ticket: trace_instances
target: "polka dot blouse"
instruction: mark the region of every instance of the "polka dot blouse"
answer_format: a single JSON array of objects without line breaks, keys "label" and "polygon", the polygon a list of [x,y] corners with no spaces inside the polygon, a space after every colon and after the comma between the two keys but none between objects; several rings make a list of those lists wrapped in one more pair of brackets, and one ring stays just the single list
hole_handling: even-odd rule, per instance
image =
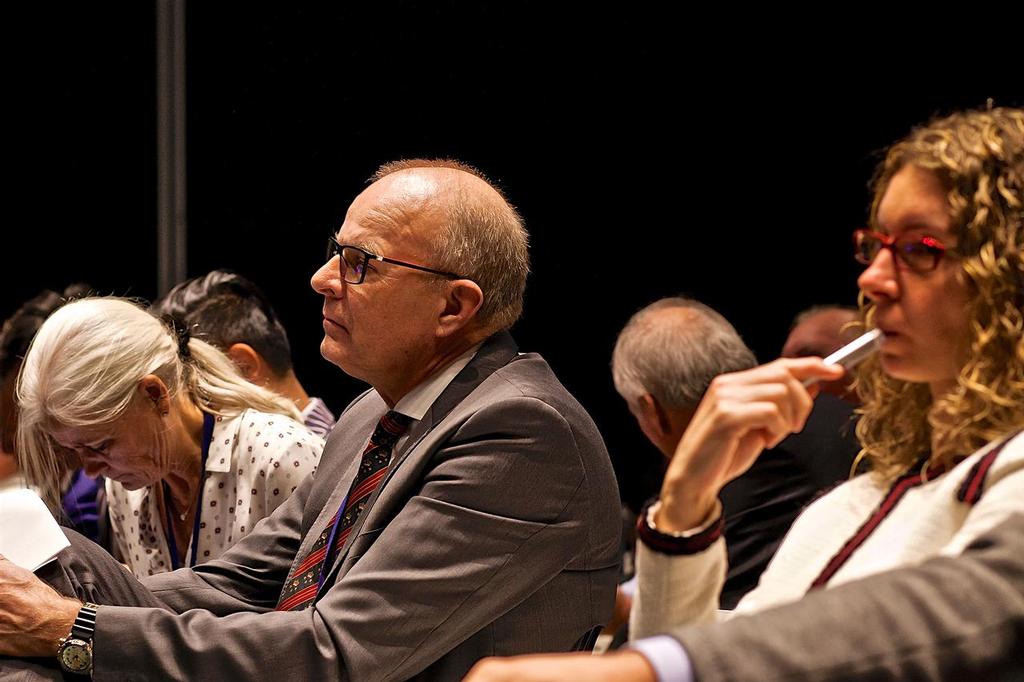
[{"label": "polka dot blouse", "polygon": [[[285,416],[248,410],[235,417],[216,418],[205,473],[195,564],[200,564],[218,557],[232,545],[247,535],[259,521],[277,509],[305,477],[315,472],[324,441],[301,424]],[[130,491],[108,478],[106,482],[112,533],[119,556],[138,577],[169,571],[172,567],[168,545],[160,519],[160,510],[150,488]],[[191,564],[191,547],[185,565]]]}]

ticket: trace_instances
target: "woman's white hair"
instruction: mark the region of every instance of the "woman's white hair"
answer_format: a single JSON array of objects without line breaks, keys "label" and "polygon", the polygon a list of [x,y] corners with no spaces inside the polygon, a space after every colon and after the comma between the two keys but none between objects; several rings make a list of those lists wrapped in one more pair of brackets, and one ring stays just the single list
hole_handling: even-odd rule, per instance
[{"label": "woman's white hair", "polygon": [[182,395],[204,412],[224,416],[237,414],[249,408],[300,418],[296,405],[278,395],[246,381],[224,353],[194,337],[181,349],[175,330],[128,299],[109,297],[79,299],[60,308],[47,319],[32,341],[20,371],[16,391],[19,413],[17,448],[20,463],[29,481],[38,487],[55,510],[58,506],[60,482],[67,468],[67,460],[48,432],[55,426],[90,426],[110,423],[125,413],[136,395],[140,379],[151,374],[161,378],[173,398]]}]

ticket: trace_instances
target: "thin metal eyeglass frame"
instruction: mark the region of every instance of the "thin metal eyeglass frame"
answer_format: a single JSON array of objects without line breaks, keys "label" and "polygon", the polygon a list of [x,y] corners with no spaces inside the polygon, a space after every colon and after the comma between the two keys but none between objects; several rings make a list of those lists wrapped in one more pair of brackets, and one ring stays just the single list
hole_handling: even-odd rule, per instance
[{"label": "thin metal eyeglass frame", "polygon": [[445,277],[451,279],[469,279],[455,273],[435,269],[375,254],[357,246],[339,243],[333,236],[328,236],[327,258],[329,262],[333,257],[338,256],[340,260],[344,260],[341,254],[343,249],[352,249],[363,255],[363,266],[359,271],[358,279],[354,281],[345,278],[345,273],[355,268],[344,268],[342,274],[347,284],[360,284],[364,281],[367,270],[366,266],[370,259]]}]

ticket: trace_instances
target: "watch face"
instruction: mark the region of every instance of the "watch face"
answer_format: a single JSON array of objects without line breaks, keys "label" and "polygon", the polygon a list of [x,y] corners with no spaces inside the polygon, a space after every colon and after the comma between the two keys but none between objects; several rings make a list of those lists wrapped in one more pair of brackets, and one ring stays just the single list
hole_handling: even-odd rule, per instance
[{"label": "watch face", "polygon": [[89,670],[91,665],[91,653],[90,648],[87,642],[83,640],[73,639],[69,639],[64,643],[59,652],[59,661],[64,669],[70,672],[85,672]]}]

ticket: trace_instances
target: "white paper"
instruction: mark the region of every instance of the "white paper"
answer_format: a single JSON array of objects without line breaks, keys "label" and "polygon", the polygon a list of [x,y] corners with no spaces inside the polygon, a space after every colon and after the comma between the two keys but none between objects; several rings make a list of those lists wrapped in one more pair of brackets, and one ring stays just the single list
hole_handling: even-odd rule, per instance
[{"label": "white paper", "polygon": [[70,544],[44,503],[33,490],[21,489],[0,493],[0,554],[15,564],[33,572],[53,560],[59,552]]}]

